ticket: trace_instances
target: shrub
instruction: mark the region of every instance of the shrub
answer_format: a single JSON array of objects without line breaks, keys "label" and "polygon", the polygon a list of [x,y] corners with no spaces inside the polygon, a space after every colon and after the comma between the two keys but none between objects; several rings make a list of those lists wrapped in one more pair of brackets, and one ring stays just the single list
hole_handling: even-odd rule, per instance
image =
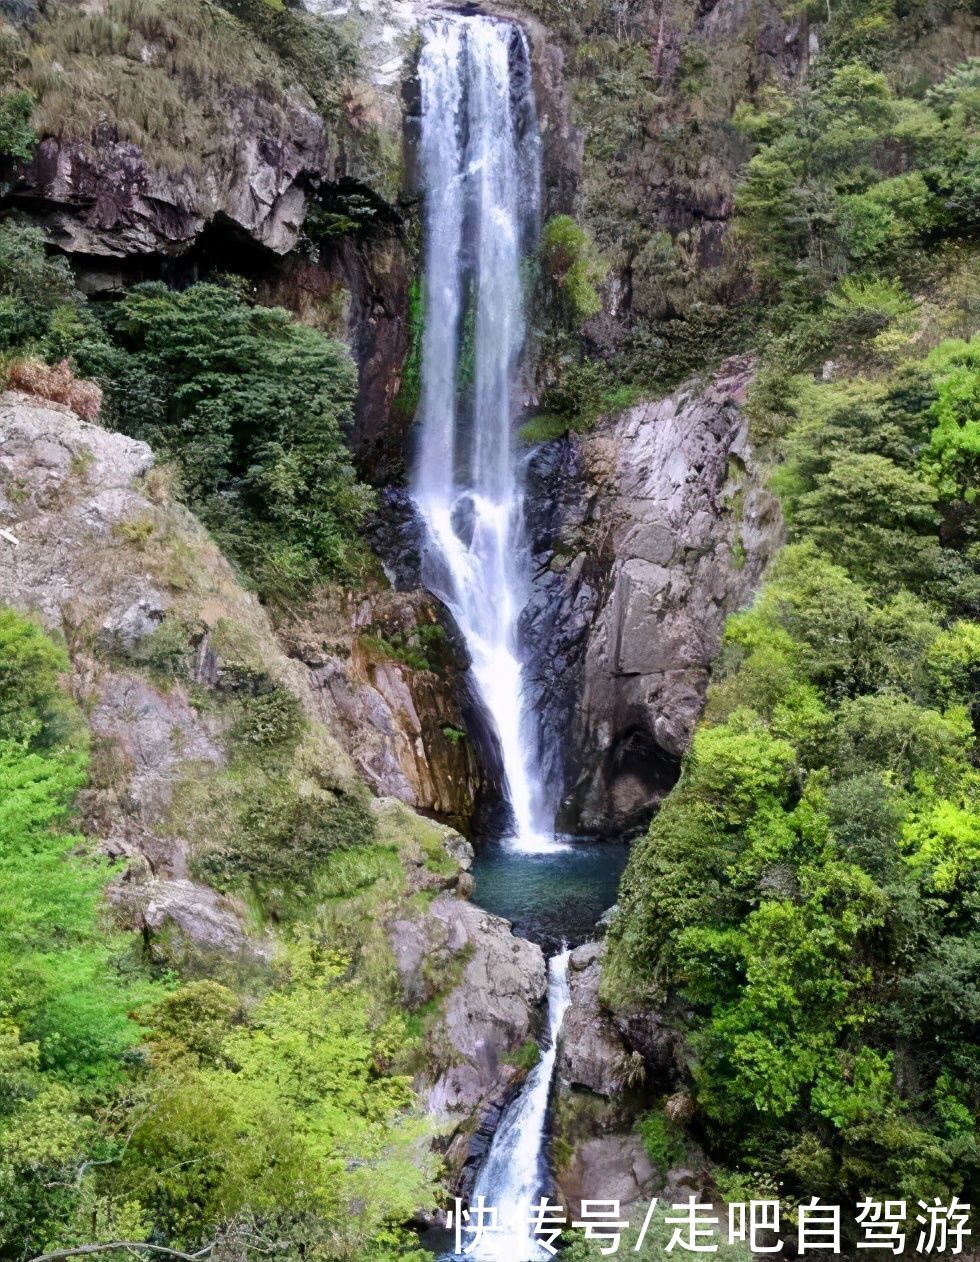
[{"label": "shrub", "polygon": [[645,1113],[638,1119],[636,1128],[640,1135],[646,1154],[661,1175],[684,1160],[685,1154],[685,1146],[679,1128],[672,1123],[661,1109],[654,1109]]},{"label": "shrub", "polygon": [[344,347],[296,321],[283,309],[249,306],[233,289],[202,283],[178,293],[158,283],[136,286],[106,313],[105,323],[113,345],[90,345],[77,353],[85,369],[103,380],[111,422],[127,433],[148,441],[179,468],[183,493],[223,545],[266,596],[287,597],[327,578],[356,581],[367,565],[367,552],[357,533],[373,501],[370,489],[357,478],[346,442],[356,387],[356,370]]},{"label": "shrub", "polygon": [[541,235],[540,254],[543,271],[552,287],[563,315],[575,326],[600,312],[602,305],[597,287],[604,279],[605,271],[597,255],[594,243],[588,233],[568,215],[557,215],[547,221]]},{"label": "shrub", "polygon": [[863,260],[872,257],[892,256],[932,228],[936,218],[932,195],[920,173],[914,173],[880,181],[865,193],[845,196],[839,202],[840,230],[844,243],[853,258]]},{"label": "shrub", "polygon": [[21,88],[0,93],[0,157],[28,160],[31,156],[38,138],[31,122],[34,105],[34,96],[29,92]]},{"label": "shrub", "polygon": [[38,359],[15,360],[7,369],[7,387],[47,400],[66,405],[82,418],[90,421],[97,419],[101,408],[103,392],[94,381],[77,379],[68,360],[62,360],[54,365],[49,365]]}]

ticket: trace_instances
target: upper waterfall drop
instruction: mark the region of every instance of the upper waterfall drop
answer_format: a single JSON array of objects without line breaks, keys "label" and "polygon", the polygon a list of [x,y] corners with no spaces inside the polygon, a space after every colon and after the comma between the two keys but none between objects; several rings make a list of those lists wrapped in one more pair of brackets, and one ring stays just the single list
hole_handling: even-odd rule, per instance
[{"label": "upper waterfall drop", "polygon": [[423,564],[424,582],[451,610],[466,641],[478,692],[497,729],[512,821],[510,844],[524,851],[561,849],[553,834],[553,817],[533,763],[533,716],[526,714],[516,626],[528,592],[522,538],[523,505],[513,435],[519,362],[525,339],[522,259],[535,240],[540,209],[540,141],[530,80],[530,57],[525,35],[516,24],[483,16],[446,15],[426,25],[419,67],[421,94],[421,164],[425,193],[425,275],[419,440],[411,491],[427,527],[428,545]]}]

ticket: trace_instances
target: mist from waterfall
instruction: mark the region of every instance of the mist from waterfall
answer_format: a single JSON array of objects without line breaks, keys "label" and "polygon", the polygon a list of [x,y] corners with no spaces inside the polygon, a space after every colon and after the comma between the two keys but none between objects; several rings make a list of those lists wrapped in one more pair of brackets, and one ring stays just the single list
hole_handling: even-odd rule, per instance
[{"label": "mist from waterfall", "polygon": [[516,624],[528,594],[522,540],[522,499],[514,442],[518,369],[525,338],[522,261],[534,241],[539,219],[540,144],[530,80],[530,58],[525,36],[516,24],[481,16],[451,15],[426,24],[419,68],[421,95],[421,166],[425,192],[424,329],[422,351],[419,439],[411,489],[428,531],[422,579],[452,612],[467,644],[477,690],[498,737],[511,817],[509,844],[520,851],[554,851],[553,812],[534,765],[534,717],[525,713]]}]

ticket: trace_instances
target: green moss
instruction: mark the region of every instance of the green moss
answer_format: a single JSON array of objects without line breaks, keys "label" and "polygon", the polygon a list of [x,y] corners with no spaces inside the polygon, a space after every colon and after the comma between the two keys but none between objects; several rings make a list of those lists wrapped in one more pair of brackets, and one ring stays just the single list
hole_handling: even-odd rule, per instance
[{"label": "green moss", "polygon": [[409,289],[407,321],[408,331],[408,349],[402,369],[398,392],[393,405],[393,413],[405,422],[413,419],[417,411],[421,395],[421,372],[425,309],[425,302],[421,279],[417,275],[412,281]]},{"label": "green moss", "polygon": [[637,388],[617,382],[613,370],[599,362],[588,360],[577,364],[559,366],[554,378],[541,397],[542,414],[534,417],[521,428],[520,438],[529,445],[552,441],[570,432],[588,432],[600,417],[615,414],[633,405],[642,396]]},{"label": "green moss", "polygon": [[518,1048],[503,1055],[503,1061],[516,1067],[526,1075],[538,1064],[541,1054],[541,1050],[535,1039],[528,1039]]},{"label": "green moss", "polygon": [[448,643],[445,632],[439,623],[420,623],[406,631],[399,630],[387,631],[381,628],[368,629],[359,634],[362,648],[375,657],[398,662],[415,670],[424,671],[437,670]]}]

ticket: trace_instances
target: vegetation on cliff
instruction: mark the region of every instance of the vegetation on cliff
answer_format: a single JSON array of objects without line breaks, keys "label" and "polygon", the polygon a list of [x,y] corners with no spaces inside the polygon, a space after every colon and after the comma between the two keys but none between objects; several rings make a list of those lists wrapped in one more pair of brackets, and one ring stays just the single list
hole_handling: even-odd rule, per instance
[{"label": "vegetation on cliff", "polygon": [[90,144],[110,138],[137,145],[150,164],[177,174],[191,172],[200,175],[242,140],[232,121],[248,115],[275,134],[287,134],[291,112],[298,104],[312,106],[338,130],[350,123],[346,106],[354,89],[359,56],[353,35],[342,24],[265,0],[231,0],[225,5],[199,0],[112,0],[96,13],[57,3],[21,24],[4,23],[0,36],[0,77],[14,81],[19,91],[5,97],[3,113],[16,124],[12,141],[5,128],[0,131],[0,155],[28,157],[20,115],[25,108],[35,135]]},{"label": "vegetation on cliff", "polygon": [[264,596],[287,597],[325,579],[355,581],[364,571],[368,554],[358,534],[373,498],[354,470],[346,436],[352,417],[357,373],[345,347],[299,322],[284,310],[252,305],[240,283],[198,284],[178,293],[159,283],[135,286],[118,303],[93,305],[75,290],[72,273],[63,259],[46,257],[40,232],[30,226],[9,222],[0,225],[0,350],[9,364],[30,355],[52,364],[66,359],[80,375],[95,378],[103,388],[103,418],[112,426],[147,441],[177,468],[182,494]]},{"label": "vegetation on cliff", "polygon": [[382,1009],[342,955],[309,929],[298,930],[267,976],[232,985],[213,980],[180,980],[145,963],[130,938],[109,927],[100,895],[110,872],[90,856],[85,838],[64,831],[74,794],[86,782],[87,744],[82,717],[60,688],[69,660],[31,621],[0,610],[0,1180],[0,1256],[25,1258],[52,1248],[119,1239],[158,1241],[193,1252],[217,1240],[229,1259],[262,1249],[283,1257],[350,1260],[412,1257],[414,1248],[400,1227],[431,1194],[425,1128],[402,1066],[413,1045],[404,1020]]},{"label": "vegetation on cliff", "polygon": [[615,1008],[657,1006],[683,1029],[690,1058],[682,1085],[696,1103],[691,1129],[724,1166],[735,1190],[849,1202],[860,1196],[976,1196],[980,1188],[978,1012],[973,982],[980,946],[974,911],[980,846],[975,706],[980,668],[980,521],[977,516],[980,404],[976,252],[978,62],[966,61],[931,87],[910,73],[914,59],[889,7],[838,11],[823,32],[826,49],[805,83],[767,90],[735,112],[736,123],[756,147],[737,191],[735,248],[745,250],[757,282],[766,334],[749,408],[757,445],[769,453],[791,540],[752,608],[730,620],[705,715],[677,786],[631,859],[611,935],[604,995]]}]

